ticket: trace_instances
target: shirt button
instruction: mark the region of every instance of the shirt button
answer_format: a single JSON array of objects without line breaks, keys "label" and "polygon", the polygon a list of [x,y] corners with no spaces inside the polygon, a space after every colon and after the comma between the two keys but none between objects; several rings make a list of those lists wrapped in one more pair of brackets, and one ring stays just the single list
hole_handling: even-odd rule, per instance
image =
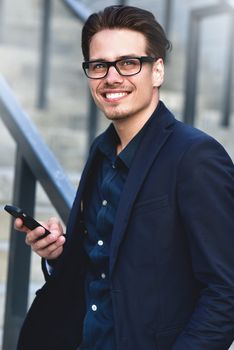
[{"label": "shirt button", "polygon": [[105,243],[101,240],[99,240],[98,243],[99,246],[101,246]]},{"label": "shirt button", "polygon": [[103,206],[106,206],[107,204],[107,200],[103,200],[102,203]]},{"label": "shirt button", "polygon": [[115,169],[116,168],[115,164],[112,164],[112,168]]},{"label": "shirt button", "polygon": [[105,279],[106,277],[105,273],[102,273],[101,276],[102,279]]},{"label": "shirt button", "polygon": [[91,307],[93,311],[97,311],[97,307],[94,303]]}]

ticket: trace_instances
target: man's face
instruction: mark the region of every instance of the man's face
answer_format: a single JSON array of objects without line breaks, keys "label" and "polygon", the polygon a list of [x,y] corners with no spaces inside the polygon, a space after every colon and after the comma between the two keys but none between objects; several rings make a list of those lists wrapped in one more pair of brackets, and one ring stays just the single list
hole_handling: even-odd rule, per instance
[{"label": "man's face", "polygon": [[[148,117],[153,113],[158,101],[158,87],[162,84],[164,71],[163,66],[163,61],[160,59],[153,63],[143,63],[141,72],[133,76],[122,76],[116,71],[115,67],[111,66],[106,77],[97,80],[89,79],[89,84],[92,95],[97,105],[104,113],[108,119],[115,121],[133,117],[138,118],[143,116]],[[146,49],[146,40],[143,34],[132,30],[124,29],[105,29],[95,34],[92,39],[90,45],[90,55],[89,60],[112,61],[131,56],[136,57],[147,56]]]}]

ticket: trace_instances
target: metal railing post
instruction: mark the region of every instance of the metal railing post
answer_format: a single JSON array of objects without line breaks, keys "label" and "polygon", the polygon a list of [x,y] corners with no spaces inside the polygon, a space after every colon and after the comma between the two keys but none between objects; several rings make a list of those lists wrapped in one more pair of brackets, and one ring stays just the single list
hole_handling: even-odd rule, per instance
[{"label": "metal railing post", "polygon": [[49,74],[50,52],[51,30],[50,26],[51,18],[51,14],[52,0],[43,0],[42,17],[42,30],[41,34],[40,53],[41,53],[39,71],[39,77],[38,98],[37,105],[40,110],[46,108],[48,102],[47,99],[48,88]]},{"label": "metal railing post", "polygon": [[[20,328],[25,317],[28,305],[28,292],[30,268],[30,262],[31,250],[25,243],[25,234],[15,231],[12,221],[8,263],[8,274],[6,295],[3,346],[3,350],[9,350],[16,349],[16,346]],[[30,215],[34,215],[35,197],[35,178],[27,164],[18,150],[16,162],[14,186],[14,194],[13,203],[18,206],[24,208]]]},{"label": "metal railing post", "polygon": [[222,14],[231,14],[232,20],[232,26],[228,61],[226,73],[224,92],[225,96],[224,95],[223,117],[222,124],[227,126],[229,121],[231,108],[231,96],[233,76],[233,65],[234,55],[233,51],[234,41],[233,26],[234,10],[229,4],[223,1],[219,4],[216,4],[194,10],[191,12],[190,19],[189,35],[188,37],[186,77],[185,86],[185,99],[183,116],[183,120],[187,123],[194,124],[197,92],[198,67],[199,51],[200,47],[199,43],[200,39],[200,23],[202,19],[212,16]]},{"label": "metal railing post", "polygon": [[233,67],[234,63],[234,15],[233,13],[230,19],[230,37],[228,41],[229,42],[226,69],[224,82],[223,105],[223,113],[221,125],[227,127],[229,126],[230,122],[230,118],[232,106],[232,95],[233,89],[232,91],[233,81],[233,75],[234,71]]},{"label": "metal railing post", "polygon": [[172,0],[165,0],[165,5],[164,10],[165,8],[164,19],[164,26],[165,32],[168,38],[169,36],[170,38],[171,24],[172,7]]},{"label": "metal railing post", "polygon": [[193,14],[193,11],[190,16],[190,22],[188,38],[187,51],[186,79],[185,86],[185,103],[183,115],[183,121],[192,125],[194,124],[196,103],[197,88],[198,70],[199,52],[200,44],[199,46],[200,36],[200,22],[198,17]]}]

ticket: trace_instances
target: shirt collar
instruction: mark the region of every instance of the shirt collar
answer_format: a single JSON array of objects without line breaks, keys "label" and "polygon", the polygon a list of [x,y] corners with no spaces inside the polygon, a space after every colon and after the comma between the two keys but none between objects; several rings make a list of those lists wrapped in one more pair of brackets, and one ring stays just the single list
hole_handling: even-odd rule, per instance
[{"label": "shirt collar", "polygon": [[152,119],[156,117],[155,113],[160,109],[161,103],[160,100],[155,111],[152,115],[147,121],[142,128],[133,138],[121,152],[116,157],[116,152],[117,146],[120,142],[119,137],[112,123],[109,128],[108,128],[102,140],[99,145],[99,150],[107,157],[113,162],[118,162],[120,159],[124,163],[127,168],[130,168],[132,162],[137,150],[138,146],[143,138],[145,134],[147,129],[151,123]]}]

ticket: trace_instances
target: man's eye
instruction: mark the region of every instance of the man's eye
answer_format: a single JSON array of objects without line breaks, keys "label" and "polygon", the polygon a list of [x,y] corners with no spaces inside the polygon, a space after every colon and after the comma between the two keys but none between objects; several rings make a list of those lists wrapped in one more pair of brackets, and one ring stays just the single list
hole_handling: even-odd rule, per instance
[{"label": "man's eye", "polygon": [[128,59],[121,61],[121,65],[124,66],[134,66],[138,64],[138,60],[134,59]]},{"label": "man's eye", "polygon": [[105,63],[97,62],[99,63],[94,63],[91,65],[91,69],[94,70],[99,70],[106,69],[106,64]]}]

